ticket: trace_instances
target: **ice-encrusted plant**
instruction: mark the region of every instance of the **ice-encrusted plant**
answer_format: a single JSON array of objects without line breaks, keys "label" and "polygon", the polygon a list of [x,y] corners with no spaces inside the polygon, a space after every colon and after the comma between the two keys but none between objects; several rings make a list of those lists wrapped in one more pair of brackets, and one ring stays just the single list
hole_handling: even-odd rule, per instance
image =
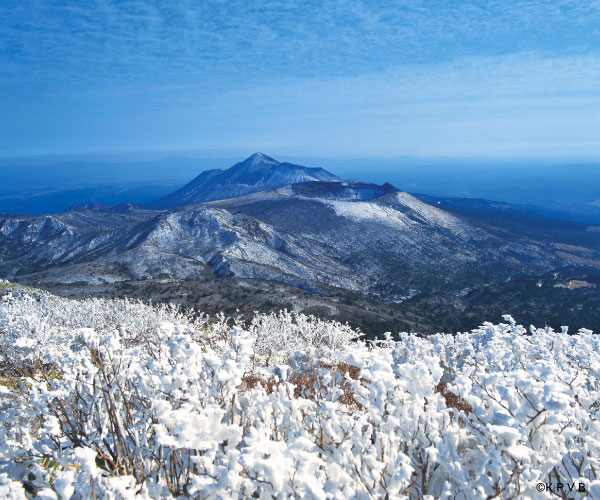
[{"label": "ice-encrusted plant", "polygon": [[118,331],[125,335],[128,343],[145,342],[160,323],[184,324],[196,330],[200,330],[205,326],[207,318],[187,312],[172,304],[162,304],[152,305],[133,300],[123,299],[118,300],[94,298],[83,300],[70,300],[17,285],[4,285],[5,295],[0,298],[0,332],[2,336],[0,343],[0,363],[4,366],[17,363],[22,366],[43,360],[50,350],[55,354],[64,351],[67,355],[71,350],[82,347],[73,334],[81,328],[91,328],[99,334]]},{"label": "ice-encrusted plant", "polygon": [[[71,301],[50,296],[38,302],[34,293],[10,292],[0,302],[1,347],[17,356],[12,363],[31,363],[29,369],[0,383],[0,496],[52,498],[346,498],[552,498],[547,486],[576,489],[563,496],[579,498],[580,482],[588,498],[600,498],[600,407],[600,340],[586,329],[572,335],[547,328],[525,330],[508,317],[499,325],[487,323],[472,333],[423,337],[405,334],[373,343],[359,341],[358,333],[343,325],[288,313],[259,315],[248,325],[188,317],[180,312],[119,301]],[[26,344],[11,351],[21,336],[34,340],[35,358],[28,358]],[[145,316],[141,324],[122,318],[128,312]]]}]

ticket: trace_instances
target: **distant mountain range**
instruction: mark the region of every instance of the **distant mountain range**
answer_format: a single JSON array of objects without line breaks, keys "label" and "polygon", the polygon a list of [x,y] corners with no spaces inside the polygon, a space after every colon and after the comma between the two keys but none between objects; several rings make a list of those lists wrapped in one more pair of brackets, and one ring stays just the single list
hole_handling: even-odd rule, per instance
[{"label": "distant mountain range", "polygon": [[[232,280],[284,283],[289,299],[297,291],[323,297],[350,292],[372,301],[391,304],[410,304],[428,298],[420,307],[431,307],[431,301],[444,301],[444,314],[459,313],[456,301],[486,287],[495,286],[522,276],[539,276],[570,266],[594,270],[600,266],[600,233],[595,233],[586,225],[559,227],[555,221],[545,225],[526,218],[530,216],[482,201],[472,205],[428,198],[429,203],[387,184],[381,185],[339,179],[325,170],[278,162],[260,152],[226,170],[208,170],[180,189],[145,206],[130,203],[107,207],[93,203],[74,206],[62,213],[42,216],[0,216],[0,277],[53,288],[77,289],[81,293],[92,293],[92,288],[115,291],[122,283],[188,280],[202,286],[209,282],[223,283],[224,291]],[[252,303],[252,291],[240,299]]]}]

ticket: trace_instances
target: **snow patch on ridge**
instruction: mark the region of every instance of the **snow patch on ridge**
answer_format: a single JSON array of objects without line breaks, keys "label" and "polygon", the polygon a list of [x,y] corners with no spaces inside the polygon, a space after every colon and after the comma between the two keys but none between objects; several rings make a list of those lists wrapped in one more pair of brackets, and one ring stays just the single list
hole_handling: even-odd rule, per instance
[{"label": "snow patch on ridge", "polygon": [[357,221],[375,221],[388,225],[407,229],[422,224],[437,226],[449,230],[453,233],[461,236],[465,234],[465,223],[458,218],[446,212],[421,201],[405,192],[397,192],[390,198],[362,201],[322,200],[326,204],[332,207],[338,215]]},{"label": "snow patch on ridge", "polygon": [[409,217],[390,206],[381,205],[370,202],[351,202],[335,200],[327,200],[323,202],[330,206],[335,210],[336,214],[357,221],[362,221],[366,220],[375,221],[398,227],[408,228],[416,223]]},{"label": "snow patch on ridge", "polygon": [[400,204],[412,210],[428,222],[451,230],[460,231],[464,225],[459,218],[443,210],[428,204],[405,192],[400,191],[400,192],[395,193],[395,198]]}]

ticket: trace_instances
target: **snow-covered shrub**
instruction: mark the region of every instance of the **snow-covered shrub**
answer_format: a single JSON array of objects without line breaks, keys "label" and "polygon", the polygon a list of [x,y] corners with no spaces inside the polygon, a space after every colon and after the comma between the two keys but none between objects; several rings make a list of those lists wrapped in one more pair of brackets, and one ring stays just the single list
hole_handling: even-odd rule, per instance
[{"label": "snow-covered shrub", "polygon": [[56,354],[63,351],[67,355],[72,350],[81,347],[73,333],[82,328],[90,328],[100,334],[112,332],[117,330],[127,337],[127,343],[145,342],[149,335],[155,331],[156,325],[165,322],[188,326],[200,331],[205,325],[207,318],[194,317],[189,313],[185,313],[175,305],[148,305],[139,301],[102,299],[70,300],[18,286],[4,288],[10,293],[0,298],[0,333],[2,337],[0,344],[0,373],[3,366],[26,367],[44,360],[42,355],[50,350]]},{"label": "snow-covered shrub", "polygon": [[[40,360],[27,375],[0,379],[0,496],[51,498],[163,498],[173,496],[200,498],[460,498],[552,498],[551,488],[569,497],[600,498],[600,428],[598,420],[600,395],[600,339],[587,330],[573,335],[535,327],[528,332],[507,317],[504,325],[487,324],[468,334],[419,337],[407,334],[368,344],[357,340],[357,333],[345,326],[293,314],[259,315],[247,326],[187,318],[181,313],[118,301],[69,301],[49,296],[40,303],[23,293],[9,294],[0,301],[0,346],[8,353],[21,336],[32,338]],[[143,326],[118,316],[140,311],[145,307]],[[70,331],[57,307],[88,318],[70,319]],[[20,321],[13,317],[17,312],[28,321]],[[24,355],[24,346],[14,354]]]},{"label": "snow-covered shrub", "polygon": [[256,361],[267,366],[273,366],[278,363],[286,363],[294,360],[299,357],[301,363],[309,358],[334,360],[338,358],[347,344],[361,336],[348,325],[333,321],[325,321],[315,317],[283,311],[278,314],[273,313],[268,315],[264,314],[256,315],[247,327],[248,332],[254,340],[253,353]]}]

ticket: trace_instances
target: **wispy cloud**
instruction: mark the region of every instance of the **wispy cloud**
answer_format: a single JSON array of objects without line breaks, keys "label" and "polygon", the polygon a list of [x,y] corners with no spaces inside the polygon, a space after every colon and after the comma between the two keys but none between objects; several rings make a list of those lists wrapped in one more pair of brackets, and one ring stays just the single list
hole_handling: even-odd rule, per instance
[{"label": "wispy cloud", "polygon": [[[129,0],[5,0],[0,3],[0,92],[11,97],[0,103],[4,124],[0,126],[0,147],[16,150],[45,146],[99,148],[164,143],[164,147],[221,147],[250,143],[287,147],[339,150],[349,147],[402,152],[408,148],[465,149],[476,140],[492,151],[532,142],[555,141],[565,122],[570,124],[563,137],[577,147],[574,130],[582,129],[582,137],[597,126],[591,114],[600,111],[600,2],[581,0],[490,0],[486,1],[354,0],[299,1],[285,0],[183,0],[176,2]],[[532,119],[542,130],[535,139],[531,134]]]},{"label": "wispy cloud", "polygon": [[544,0],[518,1],[458,2],[451,0],[434,2],[408,1],[349,0],[302,2],[287,0],[188,1],[173,2],[89,0],[70,2],[51,0],[6,0],[0,4],[0,17],[4,20],[0,32],[0,57],[6,78],[44,78],[47,84],[96,84],[169,82],[184,83],[242,79],[256,81],[293,75],[346,76],[381,70],[391,66],[419,63],[432,63],[475,55],[484,56],[529,51],[562,56],[573,51],[588,51],[600,47],[600,9],[597,3],[567,0],[548,2]]}]

